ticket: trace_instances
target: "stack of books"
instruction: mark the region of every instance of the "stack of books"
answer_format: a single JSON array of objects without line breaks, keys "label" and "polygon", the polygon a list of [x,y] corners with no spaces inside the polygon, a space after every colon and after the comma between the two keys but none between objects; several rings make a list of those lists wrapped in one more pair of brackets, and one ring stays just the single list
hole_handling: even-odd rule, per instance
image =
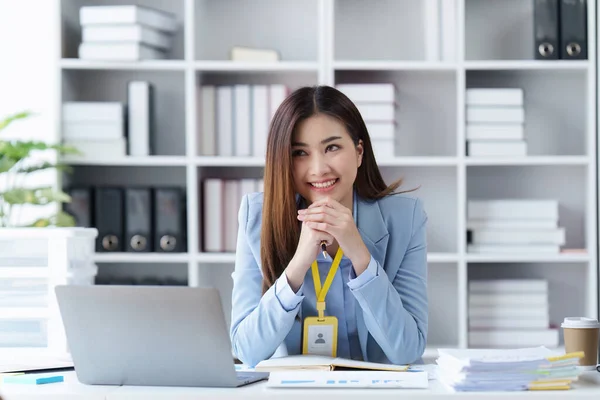
[{"label": "stack of books", "polygon": [[172,46],[172,35],[177,29],[177,20],[173,14],[157,9],[136,5],[125,5],[121,6],[85,6],[80,8],[80,22],[82,29],[82,42],[79,47],[79,58],[91,60],[126,60],[163,59]]},{"label": "stack of books", "polygon": [[507,350],[473,349],[438,349],[439,357],[436,361],[438,365],[437,377],[441,384],[450,390],[456,392],[499,391],[552,390],[566,390],[571,388],[571,383],[577,380],[581,372],[577,367],[584,352],[561,354],[542,346],[529,348],[519,348]]},{"label": "stack of books", "polygon": [[524,137],[524,127],[525,117],[523,88],[469,88],[466,92],[466,129],[467,151],[468,156],[479,156],[483,157],[494,156],[527,156],[527,144]]},{"label": "stack of books", "polygon": [[127,153],[127,141],[125,133],[125,107],[123,103],[117,102],[64,102],[62,108],[62,136],[64,144],[75,147],[87,159],[101,157],[102,159],[124,157]]},{"label": "stack of books", "polygon": [[335,87],[346,95],[357,107],[366,125],[368,131],[375,156],[377,160],[389,159],[395,157],[395,140],[396,120],[395,116],[396,108],[396,89],[393,83],[385,83],[381,84],[340,84]]},{"label": "stack of books", "polygon": [[468,321],[469,331],[469,347],[476,348],[502,348],[527,347],[541,345],[548,347],[559,347],[559,333],[558,329],[550,327],[549,315],[548,284],[547,280],[523,279],[510,279],[508,280],[477,280],[469,282],[469,317]]},{"label": "stack of books", "polygon": [[565,229],[558,226],[559,218],[559,205],[558,200],[525,199],[521,200],[509,199],[500,199],[496,200],[469,200],[467,206],[467,231],[469,243],[466,250],[471,253],[537,254],[542,253],[559,254],[561,246],[565,244]]},{"label": "stack of books", "polygon": [[205,252],[236,252],[238,225],[238,217],[241,201],[244,195],[256,192],[262,192],[264,187],[264,179],[256,179],[226,180],[214,178],[209,178],[204,181],[203,189],[203,227],[204,243],[203,248]]},{"label": "stack of books", "polygon": [[244,156],[265,157],[269,127],[271,121],[275,113],[290,91],[288,87],[282,84],[264,85],[252,85],[241,84],[232,86],[220,86],[208,85],[200,86],[197,92],[197,102],[200,108],[198,126],[202,133],[199,138],[199,154],[206,156]]}]

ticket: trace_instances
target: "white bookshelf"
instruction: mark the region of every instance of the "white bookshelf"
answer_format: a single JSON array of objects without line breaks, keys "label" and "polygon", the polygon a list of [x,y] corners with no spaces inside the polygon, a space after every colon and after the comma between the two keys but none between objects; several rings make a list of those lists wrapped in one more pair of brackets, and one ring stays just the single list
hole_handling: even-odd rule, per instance
[{"label": "white bookshelf", "polygon": [[[179,277],[192,286],[217,286],[221,292],[227,319],[231,308],[231,276],[235,255],[227,253],[204,253],[201,247],[201,181],[207,177],[261,178],[265,159],[253,157],[207,157],[199,155],[196,90],[199,85],[284,83],[293,89],[301,85],[394,82],[400,90],[396,119],[403,124],[396,138],[396,157],[378,162],[387,181],[403,176],[407,187],[421,186],[415,194],[423,198],[428,215],[429,311],[430,315],[427,357],[435,357],[437,347],[467,347],[467,289],[470,278],[545,278],[549,280],[551,322],[558,323],[567,315],[598,315],[596,121],[596,2],[588,2],[588,61],[536,61],[532,55],[532,3],[519,0],[456,0],[456,34],[444,37],[455,49],[452,57],[443,61],[426,60],[422,3],[414,0],[380,0],[367,2],[356,0],[260,0],[244,3],[227,0],[114,0],[112,4],[142,4],[174,12],[181,24],[168,59],[137,62],[95,62],[77,59],[77,46],[81,40],[78,13],[79,6],[103,4],[98,0],[62,0],[57,16],[61,21],[58,102],[73,100],[126,101],[124,83],[131,78],[150,80],[156,87],[158,156],[73,162],[73,181],[101,184],[148,185],[176,184],[187,189],[188,251],[182,254],[158,254],[104,253],[95,255],[101,274],[153,274]],[[567,227],[567,248],[584,248],[587,252],[550,255],[483,255],[466,253],[466,201],[471,198],[557,198],[561,205],[561,226]],[[529,157],[472,158],[465,155],[465,91],[466,87],[515,85],[524,87]],[[228,62],[228,50],[235,44],[279,49],[283,60],[278,64]]]}]

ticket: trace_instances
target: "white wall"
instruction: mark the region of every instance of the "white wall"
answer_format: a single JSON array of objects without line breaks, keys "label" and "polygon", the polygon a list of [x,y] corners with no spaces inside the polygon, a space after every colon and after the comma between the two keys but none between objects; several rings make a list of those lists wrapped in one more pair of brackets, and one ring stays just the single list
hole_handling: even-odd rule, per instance
[{"label": "white wall", "polygon": [[[59,77],[58,70],[59,53],[57,29],[58,0],[0,0],[0,118],[10,114],[24,110],[30,110],[37,114],[33,118],[15,123],[2,132],[3,140],[8,137],[21,139],[25,138],[55,142],[57,136],[57,116],[54,110],[58,110],[57,86]],[[49,185],[55,183],[55,174],[50,172],[39,173],[27,183]],[[49,210],[38,209],[23,210],[22,217],[26,220],[32,220],[38,215],[46,215]],[[0,177],[0,186],[5,184]]]}]

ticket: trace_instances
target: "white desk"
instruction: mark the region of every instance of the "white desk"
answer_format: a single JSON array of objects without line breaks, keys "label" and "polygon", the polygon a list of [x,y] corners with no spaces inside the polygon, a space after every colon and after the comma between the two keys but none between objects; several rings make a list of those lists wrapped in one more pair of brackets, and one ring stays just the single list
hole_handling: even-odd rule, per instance
[{"label": "white desk", "polygon": [[429,388],[424,390],[394,389],[356,389],[352,390],[336,389],[273,389],[265,387],[265,381],[238,388],[227,389],[215,388],[148,387],[124,386],[93,386],[83,385],[78,382],[74,372],[65,373],[65,382],[38,386],[28,385],[3,384],[0,388],[0,392],[6,400],[134,400],[192,400],[230,399],[259,400],[269,399],[304,400],[321,397],[331,399],[362,400],[366,397],[375,395],[379,398],[397,400],[399,395],[426,400],[434,400],[459,396],[468,396],[480,399],[519,399],[544,398],[569,399],[600,399],[600,373],[594,371],[584,374],[579,382],[575,382],[572,389],[567,391],[545,391],[503,392],[488,393],[484,392],[466,393],[450,393],[435,380],[429,382]]}]

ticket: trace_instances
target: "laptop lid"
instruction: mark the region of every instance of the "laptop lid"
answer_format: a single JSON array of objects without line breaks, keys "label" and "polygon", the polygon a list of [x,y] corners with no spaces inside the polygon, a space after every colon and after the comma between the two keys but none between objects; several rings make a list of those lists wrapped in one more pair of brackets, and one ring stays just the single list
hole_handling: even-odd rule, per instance
[{"label": "laptop lid", "polygon": [[229,338],[218,292],[215,288],[172,287],[160,286],[121,286],[103,285],[91,286],[59,285],[55,290],[71,354],[79,381],[86,384],[168,386],[232,387],[238,385]]}]

